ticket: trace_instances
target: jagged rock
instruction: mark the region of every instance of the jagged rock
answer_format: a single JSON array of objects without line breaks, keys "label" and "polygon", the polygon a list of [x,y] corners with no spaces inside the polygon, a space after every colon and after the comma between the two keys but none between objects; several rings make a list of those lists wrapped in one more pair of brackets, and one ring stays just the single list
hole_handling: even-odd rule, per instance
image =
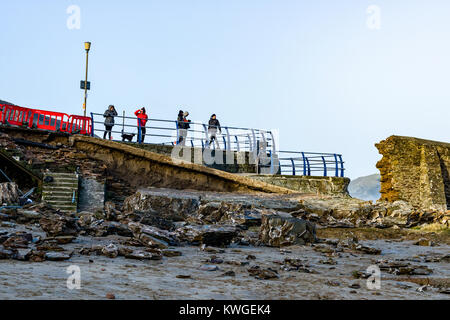
[{"label": "jagged rock", "polygon": [[45,254],[45,260],[52,261],[64,261],[70,259],[72,254],[71,253],[61,252],[48,252],[46,253]]},{"label": "jagged rock", "polygon": [[138,218],[137,220],[133,220],[139,222],[142,224],[156,227],[163,230],[174,231],[175,227],[174,223],[170,220],[160,217],[158,213],[153,211],[148,211],[146,212],[135,212],[135,214]]},{"label": "jagged rock", "polygon": [[269,246],[279,247],[293,245],[303,245],[307,243],[314,243],[316,240],[316,236],[315,225],[311,222],[295,218],[289,215],[283,214],[266,214],[262,216],[262,221],[259,238],[265,244]]},{"label": "jagged rock", "polygon": [[381,254],[381,250],[379,249],[373,248],[359,244],[354,247],[354,250],[365,253],[366,254],[377,255]]},{"label": "jagged rock", "polygon": [[141,233],[138,237],[138,238],[142,244],[148,247],[152,248],[165,249],[169,247],[169,244],[166,242],[162,240],[156,238],[145,233]]},{"label": "jagged rock", "polygon": [[419,239],[418,241],[414,243],[414,245],[421,246],[433,246],[434,244],[431,240],[427,239]]},{"label": "jagged rock", "polygon": [[133,236],[146,246],[164,249],[168,248],[169,245],[178,245],[178,240],[175,233],[160,229],[155,227],[149,226],[134,222],[129,222],[128,226],[133,233]]},{"label": "jagged rock", "polygon": [[269,268],[267,269],[262,269],[258,266],[252,266],[252,267],[248,269],[249,274],[257,279],[264,280],[274,279],[278,279],[280,277],[279,276],[276,271]]},{"label": "jagged rock", "polygon": [[9,259],[13,259],[17,254],[17,250],[12,250],[4,249],[0,248],[0,260]]},{"label": "jagged rock", "polygon": [[17,209],[17,216],[16,218],[18,223],[34,223],[39,221],[40,218],[41,220],[42,214],[42,213],[32,210]]},{"label": "jagged rock", "polygon": [[0,205],[5,204],[9,204],[9,205],[13,204],[17,204],[19,201],[20,196],[19,193],[19,189],[16,183],[12,183],[9,182],[5,183],[0,183]]},{"label": "jagged rock", "polygon": [[38,250],[41,251],[48,251],[61,252],[65,249],[59,246],[54,243],[45,243],[43,244],[39,245],[35,248]]},{"label": "jagged rock", "polygon": [[207,271],[212,272],[210,271],[215,271],[219,270],[219,267],[215,265],[202,265],[199,269],[203,271]]},{"label": "jagged rock", "polygon": [[34,262],[41,262],[45,261],[45,257],[46,253],[43,251],[32,250],[30,254],[29,255],[29,261]]},{"label": "jagged rock", "polygon": [[302,259],[286,258],[282,264],[282,269],[286,271],[297,271],[307,273],[311,273],[311,271],[307,262],[300,260]]},{"label": "jagged rock", "polygon": [[129,259],[142,260],[161,260],[161,258],[162,258],[160,254],[143,251],[139,250],[135,250],[125,255],[125,258]]},{"label": "jagged rock", "polygon": [[117,246],[116,245],[111,243],[112,244],[106,245],[108,246],[103,247],[102,252],[102,254],[110,258],[116,258],[119,254],[119,250]]},{"label": "jagged rock", "polygon": [[220,247],[229,245],[234,237],[237,235],[237,231],[236,227],[232,226],[220,225],[189,225],[177,229],[175,232],[180,240],[188,242],[194,244],[203,244],[212,246],[216,246]]},{"label": "jagged rock", "polygon": [[31,234],[25,233],[16,233],[10,235],[7,240],[2,243],[3,247],[6,249],[24,249],[28,248],[29,243],[32,242],[33,238]]},{"label": "jagged rock", "polygon": [[51,214],[53,215],[48,215],[40,219],[39,223],[41,227],[46,233],[49,237],[60,236],[76,236],[80,230],[74,218],[72,218],[56,214]]},{"label": "jagged rock", "polygon": [[162,250],[162,254],[167,257],[171,257],[182,256],[182,252],[180,251],[165,249],[166,250]]},{"label": "jagged rock", "polygon": [[180,193],[173,190],[167,190],[164,192],[160,190],[158,191],[150,189],[141,190],[126,199],[123,206],[126,212],[139,211],[151,211],[158,212],[159,216],[165,219],[176,221],[184,221],[189,215],[193,215],[198,210],[200,203],[198,196],[194,196],[184,193]]},{"label": "jagged rock", "polygon": [[105,203],[104,208],[105,212],[105,216],[108,221],[114,221],[118,218],[117,217],[121,215],[121,212],[117,210],[115,205],[113,202],[109,201]]},{"label": "jagged rock", "polygon": [[83,228],[89,228],[94,222],[98,221],[93,213],[89,212],[80,212],[78,215],[78,224]]},{"label": "jagged rock", "polygon": [[413,265],[409,263],[401,261],[388,261],[382,260],[377,263],[381,271],[384,271],[392,274],[399,275],[428,275],[432,273],[432,269],[425,266],[417,265]]},{"label": "jagged rock", "polygon": [[131,231],[127,225],[117,222],[108,222],[104,221],[99,224],[94,225],[96,226],[91,225],[91,233],[98,237],[105,237],[109,235],[117,235],[125,237],[131,237],[133,236],[133,232]]}]

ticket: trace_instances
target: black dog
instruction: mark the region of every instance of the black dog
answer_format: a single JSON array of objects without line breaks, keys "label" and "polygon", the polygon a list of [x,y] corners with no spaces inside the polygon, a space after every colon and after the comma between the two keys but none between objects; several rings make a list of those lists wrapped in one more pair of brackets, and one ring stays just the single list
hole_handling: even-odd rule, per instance
[{"label": "black dog", "polygon": [[132,142],[133,139],[136,134],[132,133],[122,133],[122,140],[124,143],[127,139],[130,142]]}]

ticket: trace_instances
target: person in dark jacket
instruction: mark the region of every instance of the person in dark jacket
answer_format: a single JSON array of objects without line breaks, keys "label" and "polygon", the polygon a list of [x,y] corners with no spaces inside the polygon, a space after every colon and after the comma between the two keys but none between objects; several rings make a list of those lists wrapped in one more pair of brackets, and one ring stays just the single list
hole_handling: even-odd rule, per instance
[{"label": "person in dark jacket", "polygon": [[114,117],[118,115],[118,114],[113,105],[110,105],[103,115],[105,118],[104,126],[105,124],[105,130],[103,139],[106,139],[107,134],[109,134],[109,138],[110,140],[112,139],[111,132],[113,127],[115,123]]},{"label": "person in dark jacket", "polygon": [[189,112],[184,112],[180,110],[177,120],[178,126],[178,138],[177,145],[180,145],[185,146],[187,136],[187,132],[190,127],[190,122],[192,121],[187,119],[188,115],[189,117]]},{"label": "person in dark jacket", "polygon": [[222,132],[220,123],[216,116],[216,114],[213,114],[210,119],[208,125],[208,131],[209,137],[208,148],[215,141],[218,150],[220,147],[219,143],[217,139],[217,134],[218,130],[220,135]]}]

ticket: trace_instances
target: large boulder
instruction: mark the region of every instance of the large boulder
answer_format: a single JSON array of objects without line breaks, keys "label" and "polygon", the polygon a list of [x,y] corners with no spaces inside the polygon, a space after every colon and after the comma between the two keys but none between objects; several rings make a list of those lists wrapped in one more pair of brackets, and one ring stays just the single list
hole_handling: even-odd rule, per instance
[{"label": "large boulder", "polygon": [[279,247],[293,245],[303,245],[307,243],[314,243],[316,240],[316,229],[313,223],[302,219],[294,218],[288,214],[278,213],[273,214],[266,214],[262,215],[262,221],[260,231],[260,239],[262,243],[268,246]]},{"label": "large boulder", "polygon": [[175,231],[181,241],[185,241],[194,244],[203,244],[211,246],[218,246],[216,247],[226,246],[230,244],[234,237],[238,236],[238,231],[235,226],[225,225],[187,225],[179,228]]},{"label": "large boulder", "polygon": [[126,212],[140,211],[144,212],[149,211],[157,212],[161,218],[177,221],[184,221],[189,215],[193,215],[198,210],[200,202],[199,196],[180,192],[173,190],[163,190],[159,189],[155,190],[149,189],[140,190],[133,195],[125,199],[123,207]]},{"label": "large boulder", "polygon": [[47,236],[51,237],[62,236],[76,236],[80,230],[80,229],[75,219],[70,217],[65,216],[56,214],[48,214],[39,220],[39,223],[42,229],[46,232]]},{"label": "large boulder", "polygon": [[135,238],[144,245],[148,247],[155,248],[164,249],[172,245],[178,245],[179,242],[177,238],[175,233],[165,230],[160,229],[156,227],[144,225],[140,223],[135,222],[131,222],[127,225],[132,232],[134,237]]}]

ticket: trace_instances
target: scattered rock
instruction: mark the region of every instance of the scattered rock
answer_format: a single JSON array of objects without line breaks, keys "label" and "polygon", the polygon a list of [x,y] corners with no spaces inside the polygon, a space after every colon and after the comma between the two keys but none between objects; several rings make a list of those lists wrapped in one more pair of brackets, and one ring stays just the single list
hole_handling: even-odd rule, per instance
[{"label": "scattered rock", "polygon": [[119,254],[119,250],[117,246],[116,245],[111,243],[112,244],[106,245],[108,246],[103,247],[102,252],[102,254],[110,258],[116,258]]},{"label": "scattered rock", "polygon": [[257,279],[263,280],[278,279],[279,277],[278,273],[276,271],[269,268],[265,269],[262,269],[258,266],[252,266],[252,267],[248,269],[249,274]]},{"label": "scattered rock", "polygon": [[72,254],[71,253],[61,252],[48,252],[46,253],[45,254],[45,260],[52,261],[64,261],[70,259]]},{"label": "scattered rock", "polygon": [[51,237],[62,236],[75,236],[79,233],[79,228],[74,218],[72,218],[56,214],[52,214],[44,217],[40,219],[39,223],[42,229],[46,232],[47,236]]},{"label": "scattered rock", "polygon": [[162,250],[162,254],[167,257],[173,257],[182,256],[182,252],[180,251],[165,249],[166,250]]},{"label": "scattered rock", "polygon": [[114,294],[112,293],[107,293],[106,295],[106,299],[113,300],[117,299],[116,298]]},{"label": "scattered rock", "polygon": [[199,269],[203,271],[215,271],[219,270],[219,267],[215,265],[202,265]]},{"label": "scattered rock", "polygon": [[419,239],[418,241],[414,243],[414,245],[421,246],[432,246],[436,245],[430,240],[426,239]]},{"label": "scattered rock", "polygon": [[192,244],[204,244],[208,246],[214,246],[221,247],[229,245],[234,237],[237,235],[237,230],[235,226],[219,225],[190,225],[179,228],[175,231],[178,236],[180,240],[188,242]]}]

